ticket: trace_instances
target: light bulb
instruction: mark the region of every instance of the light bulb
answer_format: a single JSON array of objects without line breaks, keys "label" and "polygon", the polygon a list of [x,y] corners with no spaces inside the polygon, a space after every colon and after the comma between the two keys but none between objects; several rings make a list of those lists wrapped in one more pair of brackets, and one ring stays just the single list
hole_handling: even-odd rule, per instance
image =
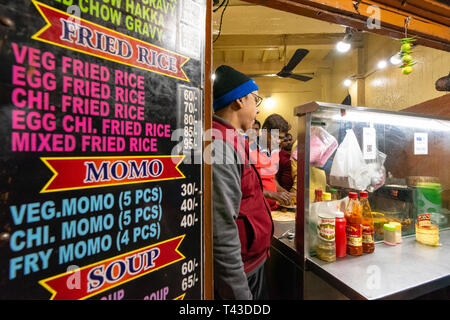
[{"label": "light bulb", "polygon": [[351,46],[351,44],[343,41],[339,41],[336,46],[336,49],[340,52],[344,53],[350,50]]},{"label": "light bulb", "polygon": [[387,62],[384,60],[382,60],[378,62],[377,66],[379,69],[383,69],[387,66]]},{"label": "light bulb", "polygon": [[398,53],[394,55],[390,58],[390,63],[393,65],[397,65],[401,64],[402,60],[401,61],[401,57],[399,53]]},{"label": "light bulb", "polygon": [[216,76],[214,72],[211,76],[211,79],[214,81],[216,78]]},{"label": "light bulb", "polygon": [[349,79],[345,79],[343,83],[345,87],[350,87],[352,83],[353,82]]},{"label": "light bulb", "polygon": [[264,106],[268,109],[272,109],[275,105],[276,102],[274,98],[270,97],[267,97],[264,101]]}]

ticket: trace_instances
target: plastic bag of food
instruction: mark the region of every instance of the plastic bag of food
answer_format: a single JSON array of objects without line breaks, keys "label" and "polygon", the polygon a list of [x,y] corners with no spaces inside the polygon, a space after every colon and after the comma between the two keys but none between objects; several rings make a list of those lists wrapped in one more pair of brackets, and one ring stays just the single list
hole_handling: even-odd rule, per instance
[{"label": "plastic bag of food", "polygon": [[351,188],[357,190],[366,190],[371,182],[371,178],[368,166],[367,166],[358,142],[356,137],[352,129],[348,129],[346,132],[346,136],[341,144],[337,149],[331,168],[330,175],[330,184],[334,186],[338,186],[346,188]]},{"label": "plastic bag of food", "polygon": [[371,192],[375,191],[385,184],[386,178],[386,171],[384,165],[387,155],[377,150],[377,153],[375,161],[366,161],[370,177],[371,177],[370,185],[367,187],[367,191]]},{"label": "plastic bag of food", "polygon": [[312,126],[310,133],[310,165],[318,167],[323,167],[326,162],[337,148],[338,146],[337,140],[330,134],[322,128],[317,126]]}]

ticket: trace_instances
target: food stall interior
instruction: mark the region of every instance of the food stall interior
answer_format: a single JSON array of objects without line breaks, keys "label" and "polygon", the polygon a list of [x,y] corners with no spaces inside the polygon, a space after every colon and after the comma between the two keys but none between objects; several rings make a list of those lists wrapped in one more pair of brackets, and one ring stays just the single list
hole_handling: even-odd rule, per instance
[{"label": "food stall interior", "polygon": [[[275,233],[272,243],[273,251],[268,270],[274,278],[269,281],[273,298],[304,299],[413,299],[450,286],[450,171],[448,161],[450,154],[450,120],[436,117],[317,102],[313,102],[295,108],[295,113],[299,120],[298,149],[298,166],[297,211],[295,221],[275,221]],[[319,259],[317,253],[318,244],[323,238],[318,237],[319,217],[325,212],[331,215],[338,211],[345,212],[349,201],[349,192],[367,191],[373,219],[375,249],[373,253],[367,253],[357,256],[347,254],[330,262]],[[396,224],[401,232],[401,243],[385,244],[390,228],[383,226]],[[335,196],[335,201],[314,202],[316,188],[326,192],[332,191]]]}]

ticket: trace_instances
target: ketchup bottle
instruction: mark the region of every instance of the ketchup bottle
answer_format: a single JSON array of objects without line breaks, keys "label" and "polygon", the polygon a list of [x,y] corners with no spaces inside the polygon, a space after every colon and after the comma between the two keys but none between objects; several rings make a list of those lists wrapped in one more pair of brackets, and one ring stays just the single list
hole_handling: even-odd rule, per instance
[{"label": "ketchup bottle", "polygon": [[335,214],[335,239],[336,253],[336,257],[345,257],[346,255],[346,248],[347,244],[346,237],[346,220],[343,213],[339,211],[338,210]]}]

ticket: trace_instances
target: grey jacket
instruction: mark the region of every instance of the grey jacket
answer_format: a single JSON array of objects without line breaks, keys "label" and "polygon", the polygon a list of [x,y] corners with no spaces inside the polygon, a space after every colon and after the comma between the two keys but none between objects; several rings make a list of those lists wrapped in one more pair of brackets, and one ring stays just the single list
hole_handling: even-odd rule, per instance
[{"label": "grey jacket", "polygon": [[[244,265],[241,256],[241,245],[237,226],[235,220],[238,217],[242,195],[241,190],[241,166],[237,163],[238,156],[232,145],[224,141],[214,139],[213,146],[212,182],[213,186],[212,194],[213,200],[213,242],[214,264],[214,280],[215,292],[219,299],[238,299],[243,300],[252,299],[252,295],[249,288],[246,275],[244,271]],[[214,120],[226,123],[226,121],[214,115]]]}]

